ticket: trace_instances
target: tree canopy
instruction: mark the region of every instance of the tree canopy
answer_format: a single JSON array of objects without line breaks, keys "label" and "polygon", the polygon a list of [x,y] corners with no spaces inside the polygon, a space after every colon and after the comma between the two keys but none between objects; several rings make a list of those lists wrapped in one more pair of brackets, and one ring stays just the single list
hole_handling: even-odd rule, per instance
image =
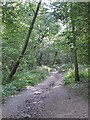
[{"label": "tree canopy", "polygon": [[[90,17],[89,6],[90,2],[61,2],[55,1],[57,2],[51,2],[50,7],[43,3],[40,7],[41,2],[37,3],[29,2],[3,2],[2,5],[2,32],[1,30],[2,38],[2,67],[3,79],[2,81],[3,85],[8,85],[8,84],[13,82],[17,79],[22,79],[26,77],[26,79],[30,79],[32,78],[27,78],[27,73],[32,76],[32,72],[36,71],[41,68],[41,72],[44,65],[44,69],[51,70],[56,69],[60,71],[61,72],[67,72],[67,71],[72,69],[74,75],[75,81],[79,81],[82,79],[80,71],[82,67],[86,69],[88,65],[88,54],[89,24]],[[15,72],[16,72],[14,76],[12,75],[11,74],[17,63],[18,61],[20,64],[18,68]],[[27,43],[25,45],[25,38]],[[27,82],[25,80],[25,78],[23,82]],[[35,80],[32,77],[33,81]]]}]

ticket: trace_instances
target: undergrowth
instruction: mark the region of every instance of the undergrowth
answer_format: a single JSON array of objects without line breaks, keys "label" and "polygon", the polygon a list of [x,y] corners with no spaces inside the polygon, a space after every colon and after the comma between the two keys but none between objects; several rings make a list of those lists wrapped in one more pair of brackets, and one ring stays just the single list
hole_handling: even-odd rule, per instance
[{"label": "undergrowth", "polygon": [[[67,84],[72,84],[76,83],[75,78],[74,71],[71,69],[69,69],[67,73],[65,73],[64,82],[65,86]],[[88,69],[86,67],[85,69],[79,70],[80,81],[78,82],[80,82],[84,81],[88,79]]]},{"label": "undergrowth", "polygon": [[14,95],[18,93],[18,91],[20,91],[27,88],[27,87],[32,86],[33,86],[39,83],[45,79],[49,72],[49,68],[48,68],[45,66],[41,67],[37,67],[37,69],[30,71],[18,71],[15,76],[13,81],[10,83],[2,86],[2,91],[3,89],[2,94],[2,99],[3,99],[10,96]]}]

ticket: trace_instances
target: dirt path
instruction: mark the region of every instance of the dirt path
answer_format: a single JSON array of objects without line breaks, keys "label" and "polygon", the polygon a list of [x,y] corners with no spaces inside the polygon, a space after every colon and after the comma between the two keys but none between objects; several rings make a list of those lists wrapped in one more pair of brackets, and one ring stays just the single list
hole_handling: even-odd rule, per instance
[{"label": "dirt path", "polygon": [[63,76],[56,71],[57,72],[52,72],[48,78],[45,81],[38,85],[29,89],[24,91],[21,93],[20,94],[8,99],[4,105],[2,107],[2,113],[3,118],[15,118],[30,117],[36,118],[34,117],[45,118],[87,118],[88,116],[88,101],[83,98],[84,97],[78,96],[70,89],[69,89],[63,85]]}]

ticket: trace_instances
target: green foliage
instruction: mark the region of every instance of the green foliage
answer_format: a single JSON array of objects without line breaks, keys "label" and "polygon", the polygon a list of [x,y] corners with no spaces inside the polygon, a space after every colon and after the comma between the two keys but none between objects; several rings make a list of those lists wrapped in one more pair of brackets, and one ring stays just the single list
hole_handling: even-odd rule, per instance
[{"label": "green foliage", "polygon": [[[71,17],[73,22],[74,22],[76,31],[75,30],[75,35],[77,39],[76,42],[77,53],[78,61],[81,64],[87,64],[88,62],[88,49],[87,44],[88,46],[88,40],[87,35],[88,37],[87,33],[89,33],[85,31],[87,31],[87,18],[88,20],[87,16],[88,17],[87,13],[88,15],[87,9],[88,11],[88,3],[78,3],[80,2],[74,3],[66,3],[68,2],[61,3],[57,1],[57,2],[52,3],[53,8],[55,9],[53,13],[52,13],[55,17],[57,20],[58,22],[58,20],[63,23],[63,24],[67,26],[62,35],[62,37],[63,35],[65,39],[64,46],[66,46],[65,43],[67,42],[68,47],[69,46],[68,52],[69,51],[69,55],[70,53],[69,49],[70,50],[73,46],[70,45],[73,43],[73,40],[72,30],[71,25],[72,27],[71,23]],[[72,13],[72,17],[71,15],[71,11],[73,11]],[[71,7],[72,5],[72,9]]]},{"label": "green foliage", "polygon": [[[28,29],[32,20],[32,16],[34,15],[34,11],[36,7],[37,3],[36,4],[25,2],[27,3],[11,3],[5,2],[2,6],[2,27],[1,32],[3,40],[2,47],[2,72],[3,76],[2,80],[3,88],[3,97],[4,97],[16,94],[19,90],[25,89],[26,87],[35,85],[42,81],[50,70],[53,71],[51,70],[57,69],[60,73],[62,72],[66,72],[65,77],[64,83],[67,84],[71,84],[75,83],[74,76],[74,71],[71,70],[71,64],[72,64],[74,60],[71,61],[70,57],[71,58],[73,53],[72,49],[74,48],[73,41],[73,36],[71,28],[71,20],[70,13],[71,7],[70,7],[72,4],[72,10],[76,10],[73,12],[72,19],[75,24],[75,28],[76,44],[78,63],[80,64],[79,68],[79,72],[81,80],[86,80],[88,75],[88,72],[85,66],[81,65],[82,64],[87,64],[88,58],[87,46],[88,42],[87,36],[87,4],[89,3],[71,3],[65,2],[59,3],[61,2],[56,2],[51,5],[49,9],[47,8],[43,5],[41,7],[32,32],[31,37],[29,41],[28,47],[24,56],[19,67],[17,72],[13,78],[11,83],[8,84],[8,82],[7,78],[14,65],[17,60],[20,53],[24,45],[24,44]],[[61,30],[61,25],[64,25],[65,29]],[[52,7],[52,11],[50,11],[51,6]],[[57,55],[55,56],[56,51]],[[42,66],[42,65],[46,65],[47,66]],[[31,69],[30,65],[32,65]]]},{"label": "green foliage", "polygon": [[52,70],[55,69],[59,71],[59,73],[63,73],[67,72],[70,68],[70,64],[55,64],[51,66]]},{"label": "green foliage", "polygon": [[9,96],[14,95],[18,93],[18,91],[20,91],[27,88],[27,87],[32,86],[33,86],[39,83],[46,78],[47,74],[48,76],[49,68],[44,66],[42,67],[38,67],[37,69],[30,71],[32,72],[26,71],[20,71],[22,72],[18,71],[16,75],[13,79],[14,79],[13,82],[9,83],[10,84],[3,85],[3,90],[2,94],[3,96],[2,97],[4,98]]},{"label": "green foliage", "polygon": [[81,81],[89,79],[88,78],[88,69],[86,68],[81,70],[80,69],[79,73],[81,80]]},{"label": "green foliage", "polygon": [[[64,82],[65,86],[67,84],[71,84],[75,83],[75,79],[74,72],[71,68],[65,75]],[[80,82],[83,81],[89,80],[88,79],[88,70],[85,66],[85,68],[79,70]]]},{"label": "green foliage", "polygon": [[71,84],[75,82],[74,75],[74,71],[70,69],[65,75],[64,82],[65,86],[67,84]]},{"label": "green foliage", "polygon": [[[11,3],[5,2],[2,7],[2,21],[3,25],[1,33],[2,35],[3,40],[2,47],[3,56],[2,59],[3,63],[2,67],[3,67],[2,71],[3,75],[3,81],[2,79],[3,84],[6,84],[7,82],[7,77],[10,72],[12,69],[15,63],[16,62],[21,50],[23,46],[25,41],[24,42],[28,29],[29,25],[31,22],[33,14],[33,10],[35,7],[35,5],[31,3],[27,3],[27,2],[24,4],[20,2],[21,3],[15,2],[17,3]],[[28,58],[27,60],[27,56],[25,61],[24,63],[25,65],[24,66],[26,67],[28,59],[30,59],[29,55],[30,57],[31,56],[32,57],[30,53],[29,51],[29,54]],[[24,61],[23,59],[22,62]]]},{"label": "green foliage", "polygon": [[59,67],[58,71],[59,69],[59,72],[67,72],[70,68],[70,64],[63,64]]}]

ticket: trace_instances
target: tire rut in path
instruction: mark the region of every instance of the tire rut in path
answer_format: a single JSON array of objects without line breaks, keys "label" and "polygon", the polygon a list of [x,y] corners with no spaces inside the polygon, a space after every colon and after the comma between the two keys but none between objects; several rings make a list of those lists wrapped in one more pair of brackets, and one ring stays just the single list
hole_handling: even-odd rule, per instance
[{"label": "tire rut in path", "polygon": [[88,101],[83,98],[84,97],[78,96],[74,93],[73,93],[71,89],[66,88],[63,84],[63,76],[56,71],[57,72],[52,72],[48,78],[44,81],[36,86],[24,91],[20,94],[13,97],[14,98],[9,98],[3,106],[2,104],[2,108],[3,118],[21,118],[25,117],[40,118],[87,118],[88,116]]}]

